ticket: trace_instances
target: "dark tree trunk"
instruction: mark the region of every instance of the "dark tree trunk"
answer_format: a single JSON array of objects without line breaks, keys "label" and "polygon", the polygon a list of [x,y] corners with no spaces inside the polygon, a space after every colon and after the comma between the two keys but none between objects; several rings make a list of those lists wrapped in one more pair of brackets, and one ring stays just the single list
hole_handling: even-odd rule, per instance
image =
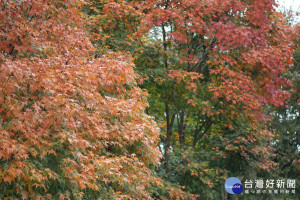
[{"label": "dark tree trunk", "polygon": [[181,150],[184,150],[185,142],[185,135],[184,116],[185,112],[184,111],[180,111],[182,112],[179,112],[178,119],[178,127],[179,141]]},{"label": "dark tree trunk", "polygon": [[171,140],[172,132],[175,116],[174,112],[172,115],[170,114],[169,105],[167,101],[166,101],[165,105],[166,119],[167,123],[167,127],[166,138],[164,140],[164,151],[165,149],[164,156],[164,166],[167,174],[168,173],[170,172],[169,164],[170,158],[170,152]]}]

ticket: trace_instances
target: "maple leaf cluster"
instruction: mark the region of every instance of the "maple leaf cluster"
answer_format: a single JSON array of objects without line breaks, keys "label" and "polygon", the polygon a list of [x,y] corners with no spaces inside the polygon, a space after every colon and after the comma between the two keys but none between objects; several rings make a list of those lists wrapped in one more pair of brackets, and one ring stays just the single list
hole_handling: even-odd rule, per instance
[{"label": "maple leaf cluster", "polygon": [[160,154],[156,148],[159,131],[153,119],[144,113],[147,103],[146,92],[137,87],[136,80],[137,76],[134,72],[131,58],[123,54],[110,53],[94,59],[94,48],[85,31],[85,16],[78,8],[85,3],[80,0],[72,0],[62,1],[50,0],[8,1],[0,0],[0,18],[1,22],[0,37],[0,52],[0,139],[1,143],[0,152],[0,198],[9,197],[27,199],[47,199],[51,198],[70,199],[80,199],[84,197],[95,199],[100,197],[117,199],[122,196],[140,198],[150,198],[147,189],[152,172],[148,169],[148,165],[156,165],[159,161]]}]

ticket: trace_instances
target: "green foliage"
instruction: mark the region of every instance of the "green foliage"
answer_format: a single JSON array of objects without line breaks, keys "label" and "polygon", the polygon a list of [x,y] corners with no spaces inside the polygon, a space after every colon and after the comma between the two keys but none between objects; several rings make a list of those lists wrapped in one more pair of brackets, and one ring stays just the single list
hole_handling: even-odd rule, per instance
[{"label": "green foliage", "polygon": [[[224,181],[231,176],[239,177],[243,181],[248,178],[300,178],[299,137],[300,128],[299,115],[299,72],[300,61],[299,38],[294,43],[295,36],[299,35],[286,17],[274,9],[275,3],[271,0],[264,1],[196,0],[171,1],[143,0],[90,0],[86,2],[79,0],[17,1],[0,1],[1,26],[0,33],[0,137],[2,145],[0,149],[0,191],[0,198],[10,197],[28,199],[198,199],[231,199],[224,189]],[[258,199],[253,195],[241,194],[238,199]],[[279,195],[278,199],[290,199],[289,195]],[[273,195],[263,195],[263,199],[273,199]],[[162,164],[158,166],[160,157]],[[295,49],[294,59],[291,58]],[[295,67],[290,67],[294,61]]]}]

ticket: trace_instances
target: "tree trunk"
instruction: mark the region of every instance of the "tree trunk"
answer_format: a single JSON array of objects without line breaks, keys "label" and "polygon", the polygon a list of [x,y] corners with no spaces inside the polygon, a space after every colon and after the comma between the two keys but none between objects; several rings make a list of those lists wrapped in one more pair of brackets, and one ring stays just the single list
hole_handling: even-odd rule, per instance
[{"label": "tree trunk", "polygon": [[178,119],[179,117],[178,123],[178,127],[179,141],[181,150],[184,150],[185,142],[185,134],[184,117],[185,112],[183,111],[182,110],[179,114]]},{"label": "tree trunk", "polygon": [[172,130],[171,130],[167,128],[167,133],[166,137],[164,141],[165,150],[164,154],[165,152],[164,157],[164,166],[167,174],[168,173],[170,172],[169,164],[170,158],[170,142],[172,134]]},{"label": "tree trunk", "polygon": [[228,194],[229,198],[229,200],[238,200],[238,199],[237,195]]},{"label": "tree trunk", "polygon": [[227,200],[227,193],[223,184],[221,184],[221,200]]},{"label": "tree trunk", "polygon": [[173,113],[170,120],[170,114],[169,105],[166,98],[165,107],[166,116],[167,128],[166,137],[164,141],[164,151],[165,149],[164,156],[164,166],[167,174],[168,173],[170,172],[169,164],[170,156],[170,152],[171,140],[173,124],[174,124],[175,114]]}]

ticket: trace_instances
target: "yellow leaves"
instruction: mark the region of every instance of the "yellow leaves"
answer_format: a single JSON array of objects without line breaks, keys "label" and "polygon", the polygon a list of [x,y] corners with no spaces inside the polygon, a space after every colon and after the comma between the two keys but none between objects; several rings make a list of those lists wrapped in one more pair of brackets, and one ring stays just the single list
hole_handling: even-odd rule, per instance
[{"label": "yellow leaves", "polygon": [[121,191],[117,191],[116,194],[119,194],[117,195],[121,194]]},{"label": "yellow leaves", "polygon": [[198,173],[197,170],[193,169],[190,170],[191,176],[195,176],[198,177]]},{"label": "yellow leaves", "polygon": [[82,0],[77,0],[76,3],[77,7],[80,7],[86,4],[86,2]]},{"label": "yellow leaves", "polygon": [[234,143],[240,143],[240,141],[236,140],[234,140]]}]

